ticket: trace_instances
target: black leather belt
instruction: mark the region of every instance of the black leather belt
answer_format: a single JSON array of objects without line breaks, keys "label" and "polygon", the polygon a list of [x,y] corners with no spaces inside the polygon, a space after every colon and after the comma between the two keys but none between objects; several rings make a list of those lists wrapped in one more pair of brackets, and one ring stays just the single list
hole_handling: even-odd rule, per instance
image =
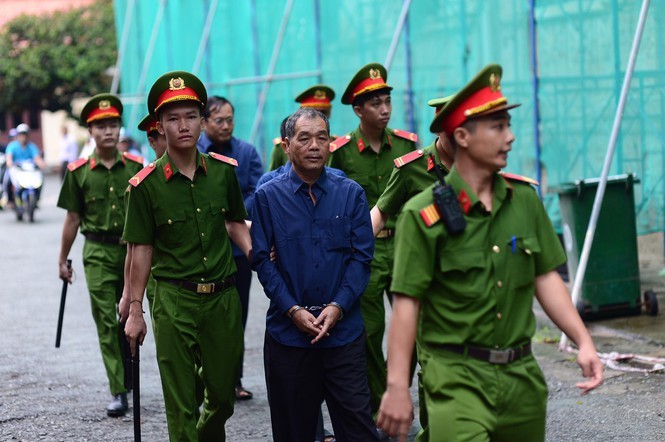
[{"label": "black leather belt", "polygon": [[235,278],[233,275],[219,282],[197,283],[184,280],[161,278],[156,278],[154,279],[172,284],[199,294],[214,294],[226,290],[226,289],[235,285]]},{"label": "black leather belt", "polygon": [[377,239],[381,239],[393,237],[395,233],[394,229],[381,229],[376,236]]},{"label": "black leather belt", "polygon": [[85,233],[84,236],[89,241],[101,243],[106,244],[120,245],[124,245],[127,243],[119,236],[107,235],[91,233]]},{"label": "black leather belt", "polygon": [[466,355],[479,360],[493,364],[508,364],[516,361],[531,354],[531,346],[530,342],[523,346],[516,348],[500,350],[466,345],[443,344],[438,346],[440,348],[457,354]]}]

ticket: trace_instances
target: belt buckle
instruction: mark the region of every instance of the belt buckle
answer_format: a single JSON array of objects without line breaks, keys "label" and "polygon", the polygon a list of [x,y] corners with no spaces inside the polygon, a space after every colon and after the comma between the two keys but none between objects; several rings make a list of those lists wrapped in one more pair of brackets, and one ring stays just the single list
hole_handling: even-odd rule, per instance
[{"label": "belt buckle", "polygon": [[490,350],[490,354],[489,357],[488,362],[494,364],[507,364],[513,361],[515,353],[513,349],[507,350]]},{"label": "belt buckle", "polygon": [[380,230],[376,237],[376,238],[380,239],[384,239],[389,237],[389,233],[390,233],[388,229],[384,229]]},{"label": "belt buckle", "polygon": [[196,292],[199,293],[207,294],[209,293],[213,293],[215,287],[215,283],[198,283],[197,286]]}]

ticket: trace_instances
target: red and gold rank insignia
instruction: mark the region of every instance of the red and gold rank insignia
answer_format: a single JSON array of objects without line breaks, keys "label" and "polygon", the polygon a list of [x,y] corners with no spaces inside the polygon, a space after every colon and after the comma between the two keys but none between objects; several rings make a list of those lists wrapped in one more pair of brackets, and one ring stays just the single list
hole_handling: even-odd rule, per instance
[{"label": "red and gold rank insignia", "polygon": [[221,161],[236,167],[238,166],[238,163],[236,159],[226,156],[212,152],[210,152],[209,155],[210,157],[219,161]]},{"label": "red and gold rank insignia", "polygon": [[406,139],[413,142],[417,142],[418,140],[418,136],[414,133],[398,129],[393,129],[392,131],[394,135],[395,135],[401,138]]},{"label": "red and gold rank insignia", "polygon": [[539,182],[538,181],[531,178],[511,173],[501,171],[499,174],[500,175],[507,179],[508,179],[525,183],[530,184],[535,186],[539,186]]},{"label": "red and gold rank insignia", "polygon": [[464,213],[467,215],[471,207],[471,201],[467,193],[463,188],[458,195],[458,201],[459,201]]},{"label": "red and gold rank insignia", "polygon": [[317,89],[314,94],[314,98],[318,100],[321,100],[327,98],[326,95],[325,91]]},{"label": "red and gold rank insignia", "polygon": [[433,203],[420,210],[420,214],[421,218],[428,228],[430,227],[438,222],[442,218],[435,204]]},{"label": "red and gold rank insignia", "polygon": [[104,110],[109,109],[111,106],[111,104],[109,100],[103,100],[99,101],[99,106],[98,104],[99,109]]},{"label": "red and gold rank insignia", "polygon": [[176,77],[178,78],[171,78],[169,81],[169,90],[173,91],[177,90],[181,90],[185,89],[185,84],[184,80],[180,77]]},{"label": "red and gold rank insignia", "polygon": [[375,68],[371,68],[369,71],[369,78],[373,79],[377,79],[381,78],[381,76],[379,70]]},{"label": "red and gold rank insignia", "polygon": [[496,92],[501,91],[501,87],[500,82],[501,77],[495,73],[491,73],[489,78],[489,82],[490,88],[492,92]]},{"label": "red and gold rank insignia", "polygon": [[156,163],[152,162],[147,166],[140,171],[133,177],[128,181],[131,186],[136,187],[151,173],[155,170],[155,164]]},{"label": "red and gold rank insignia", "polygon": [[351,136],[349,134],[340,137],[330,143],[329,148],[329,152],[331,153],[337,150],[347,144],[351,140]]},{"label": "red and gold rank insignia", "polygon": [[395,167],[400,168],[405,165],[417,159],[422,157],[424,153],[422,149],[417,150],[413,151],[399,157],[394,160]]},{"label": "red and gold rank insignia", "polygon": [[71,172],[72,172],[79,168],[88,162],[88,158],[87,157],[85,158],[81,158],[67,165],[67,169]]},{"label": "red and gold rank insignia", "polygon": [[126,152],[124,152],[123,155],[123,157],[127,159],[137,163],[142,164],[144,163],[144,159],[140,156],[131,154]]}]

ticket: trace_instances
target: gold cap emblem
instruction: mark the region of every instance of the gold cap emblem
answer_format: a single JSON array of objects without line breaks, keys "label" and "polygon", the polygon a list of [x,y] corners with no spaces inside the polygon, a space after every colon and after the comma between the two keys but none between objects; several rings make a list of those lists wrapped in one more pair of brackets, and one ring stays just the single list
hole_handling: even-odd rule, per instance
[{"label": "gold cap emblem", "polygon": [[324,99],[326,98],[326,94],[325,91],[321,90],[316,90],[314,94],[314,98],[317,99]]},{"label": "gold cap emblem", "polygon": [[106,110],[104,109],[109,109],[111,106],[111,104],[109,100],[101,100],[99,103],[99,109]]},{"label": "gold cap emblem", "polygon": [[376,79],[380,78],[380,73],[378,69],[373,68],[369,70],[369,74],[371,79]]},{"label": "gold cap emblem", "polygon": [[494,73],[491,73],[489,79],[490,87],[492,92],[496,92],[501,90],[500,79],[502,78]]},{"label": "gold cap emblem", "polygon": [[176,78],[171,78],[169,81],[169,90],[173,91],[185,89],[185,84],[184,80],[180,77]]}]

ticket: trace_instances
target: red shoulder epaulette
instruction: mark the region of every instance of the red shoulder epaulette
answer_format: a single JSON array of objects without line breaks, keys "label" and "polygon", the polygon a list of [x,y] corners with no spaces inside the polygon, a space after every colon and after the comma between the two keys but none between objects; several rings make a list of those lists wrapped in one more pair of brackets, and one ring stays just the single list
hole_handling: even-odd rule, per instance
[{"label": "red shoulder epaulette", "polygon": [[282,143],[282,139],[281,137],[277,137],[272,140],[272,141],[275,146],[281,143]]},{"label": "red shoulder epaulette", "polygon": [[526,183],[537,186],[539,186],[539,182],[531,178],[511,173],[501,171],[501,172],[498,173],[505,178]]},{"label": "red shoulder epaulette", "polygon": [[417,134],[402,130],[398,129],[393,129],[392,131],[394,135],[406,139],[410,141],[417,142],[418,138]]},{"label": "red shoulder epaulette", "polygon": [[399,168],[417,159],[422,157],[424,153],[422,149],[418,149],[413,151],[394,159],[394,163],[397,168]]},{"label": "red shoulder epaulette", "polygon": [[155,163],[151,162],[128,181],[131,186],[136,187],[151,173],[155,170]]},{"label": "red shoulder epaulette", "polygon": [[438,222],[441,218],[439,211],[434,203],[433,203],[420,210],[420,215],[427,227],[430,227]]},{"label": "red shoulder epaulette", "polygon": [[238,166],[238,163],[236,159],[226,156],[212,152],[209,153],[209,154],[211,158],[221,161],[236,167]]},{"label": "red shoulder epaulette", "polygon": [[330,143],[329,148],[329,152],[331,153],[337,150],[345,145],[351,140],[351,136],[348,134],[340,137]]},{"label": "red shoulder epaulette", "polygon": [[86,157],[84,158],[80,158],[77,160],[67,165],[68,170],[71,172],[75,171],[77,169],[88,162],[88,158]]},{"label": "red shoulder epaulette", "polygon": [[144,159],[140,156],[135,155],[125,152],[123,154],[124,158],[125,158],[132,161],[137,163],[142,164],[144,163]]}]

